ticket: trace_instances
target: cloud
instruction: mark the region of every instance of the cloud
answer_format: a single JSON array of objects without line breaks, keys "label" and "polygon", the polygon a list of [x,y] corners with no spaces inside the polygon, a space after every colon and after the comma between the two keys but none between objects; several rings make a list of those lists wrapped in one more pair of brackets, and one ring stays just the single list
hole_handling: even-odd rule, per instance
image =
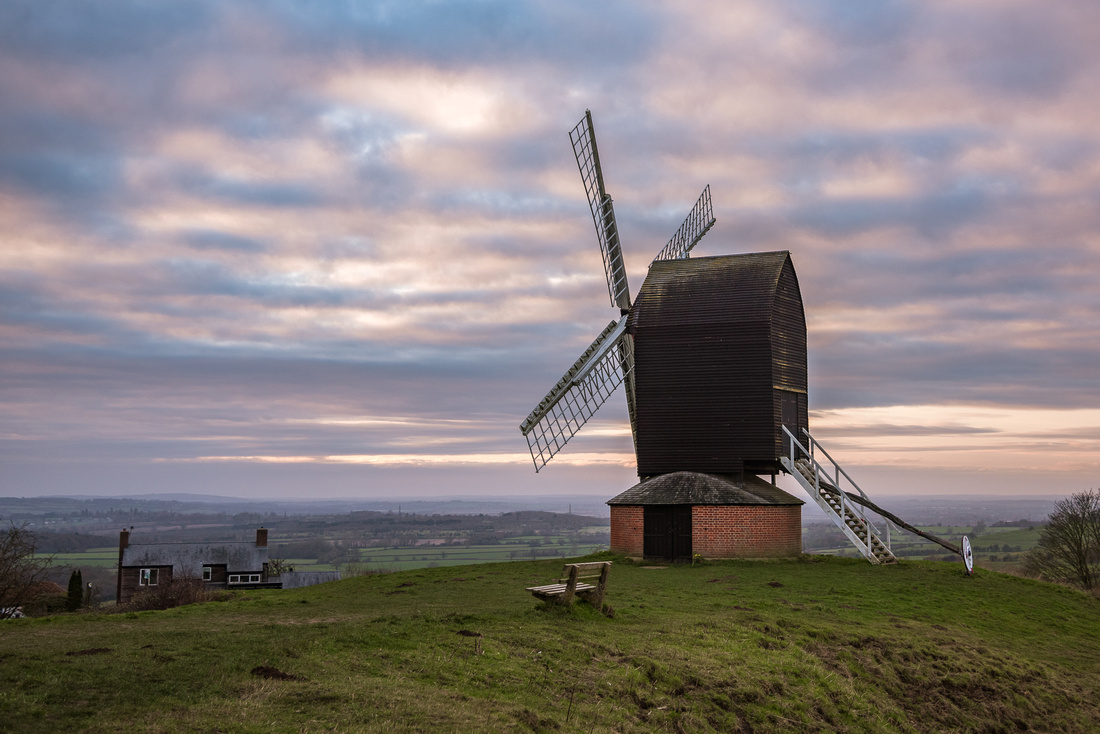
[{"label": "cloud", "polygon": [[[301,3],[7,3],[0,11],[0,411],[4,446],[18,446],[32,492],[73,480],[53,464],[141,462],[229,486],[244,464],[287,468],[271,457],[300,457],[296,471],[411,466],[402,456],[472,474],[524,449],[516,425],[615,313],[609,306],[592,224],[566,133],[590,106],[633,289],[705,185],[711,184],[718,223],[696,250],[697,255],[788,249],[798,270],[810,331],[810,401],[826,434],[834,430],[828,411],[962,405],[1014,412],[1096,409],[1100,303],[1090,275],[1100,264],[1100,135],[1094,130],[1099,11],[1085,5],[1038,8],[1023,2],[885,2],[603,3]],[[921,411],[836,434],[846,449],[887,466],[994,466],[1009,453],[1081,469],[1089,430],[1053,422],[1041,437],[1013,428],[1012,441],[988,443],[1001,429]],[[614,464],[631,451],[621,400],[613,400],[561,456],[562,476],[602,453]],[[880,430],[894,437],[892,459],[871,441]]]}]

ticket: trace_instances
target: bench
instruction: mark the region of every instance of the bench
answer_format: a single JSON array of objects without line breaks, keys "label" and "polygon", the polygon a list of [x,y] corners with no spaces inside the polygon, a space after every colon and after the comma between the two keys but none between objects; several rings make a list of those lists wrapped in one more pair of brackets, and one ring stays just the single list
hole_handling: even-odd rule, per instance
[{"label": "bench", "polygon": [[[534,596],[545,601],[555,600],[565,604],[572,604],[577,596],[587,601],[598,609],[602,609],[603,601],[610,570],[611,562],[590,562],[586,563],[565,564],[562,571],[562,576],[557,583],[527,588]],[[583,580],[595,580],[595,584]]]}]

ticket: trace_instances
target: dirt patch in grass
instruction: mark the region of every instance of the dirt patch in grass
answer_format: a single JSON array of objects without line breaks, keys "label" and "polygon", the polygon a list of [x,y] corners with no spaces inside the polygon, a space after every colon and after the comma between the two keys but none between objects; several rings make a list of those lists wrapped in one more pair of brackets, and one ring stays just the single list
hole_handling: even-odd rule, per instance
[{"label": "dirt patch in grass", "polygon": [[254,676],[272,680],[297,681],[307,680],[302,677],[284,672],[276,668],[269,666],[256,666],[249,672]]},{"label": "dirt patch in grass", "polygon": [[868,636],[858,636],[832,644],[810,643],[804,646],[805,651],[816,656],[826,668],[850,680],[872,682],[901,707],[919,731],[969,730],[986,731],[983,723],[992,720],[1004,722],[1004,731],[1030,729],[1028,722],[1043,721],[1050,723],[1050,731],[1081,731],[1078,721],[1063,719],[1063,712],[1095,708],[1085,693],[1051,670],[1005,656],[990,655],[984,648],[946,640],[943,645],[910,646],[907,641]]},{"label": "dirt patch in grass", "polygon": [[73,651],[69,651],[65,653],[68,656],[81,656],[103,654],[112,652],[113,648],[89,648],[83,650]]},{"label": "dirt patch in grass", "polygon": [[525,725],[535,732],[545,732],[560,729],[560,725],[555,721],[546,717],[541,717],[529,708],[526,708],[515,715],[519,722]]}]

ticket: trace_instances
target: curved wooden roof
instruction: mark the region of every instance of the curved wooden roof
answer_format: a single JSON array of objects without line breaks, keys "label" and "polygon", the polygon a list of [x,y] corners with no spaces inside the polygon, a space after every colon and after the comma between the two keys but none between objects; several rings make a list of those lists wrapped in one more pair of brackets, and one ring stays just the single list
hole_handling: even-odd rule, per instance
[{"label": "curved wooden roof", "polygon": [[692,324],[769,321],[774,313],[776,293],[784,267],[791,261],[789,251],[763,252],[653,262],[634,303],[628,328],[645,328]]}]

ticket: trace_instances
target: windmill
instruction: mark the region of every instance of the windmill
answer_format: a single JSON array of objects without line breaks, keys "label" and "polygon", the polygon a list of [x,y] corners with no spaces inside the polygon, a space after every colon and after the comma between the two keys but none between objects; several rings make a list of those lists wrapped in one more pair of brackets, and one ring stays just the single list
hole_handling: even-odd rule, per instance
[{"label": "windmill", "polygon": [[[885,543],[861,507],[867,506],[882,514],[808,432],[806,320],[798,282],[789,251],[689,258],[691,250],[715,223],[708,185],[678,230],[650,264],[646,279],[632,303],[612,201],[606,190],[590,110],[569,134],[600,246],[611,304],[619,309],[619,318],[611,321],[521,424],[537,473],[556,455],[623,383],[625,390],[640,483],[608,501],[611,506],[612,549],[630,555],[681,558],[697,552],[716,557],[742,555],[794,555],[801,552],[801,501],[775,486],[776,473],[790,473],[871,563],[892,562],[888,524]],[[846,480],[857,492],[849,492],[840,486]]]},{"label": "windmill", "polygon": [[[632,304],[612,200],[606,190],[596,142],[591,112],[586,110],[585,117],[570,131],[570,138],[589,204],[601,252],[611,304],[619,309],[621,317],[610,322],[523,422],[519,428],[527,440],[536,471],[541,470],[568,442],[624,382],[632,433],[637,450],[638,440],[633,336],[627,331]],[[690,251],[714,224],[710,190],[707,186],[680,227],[654,260],[670,260],[687,258]]]}]

